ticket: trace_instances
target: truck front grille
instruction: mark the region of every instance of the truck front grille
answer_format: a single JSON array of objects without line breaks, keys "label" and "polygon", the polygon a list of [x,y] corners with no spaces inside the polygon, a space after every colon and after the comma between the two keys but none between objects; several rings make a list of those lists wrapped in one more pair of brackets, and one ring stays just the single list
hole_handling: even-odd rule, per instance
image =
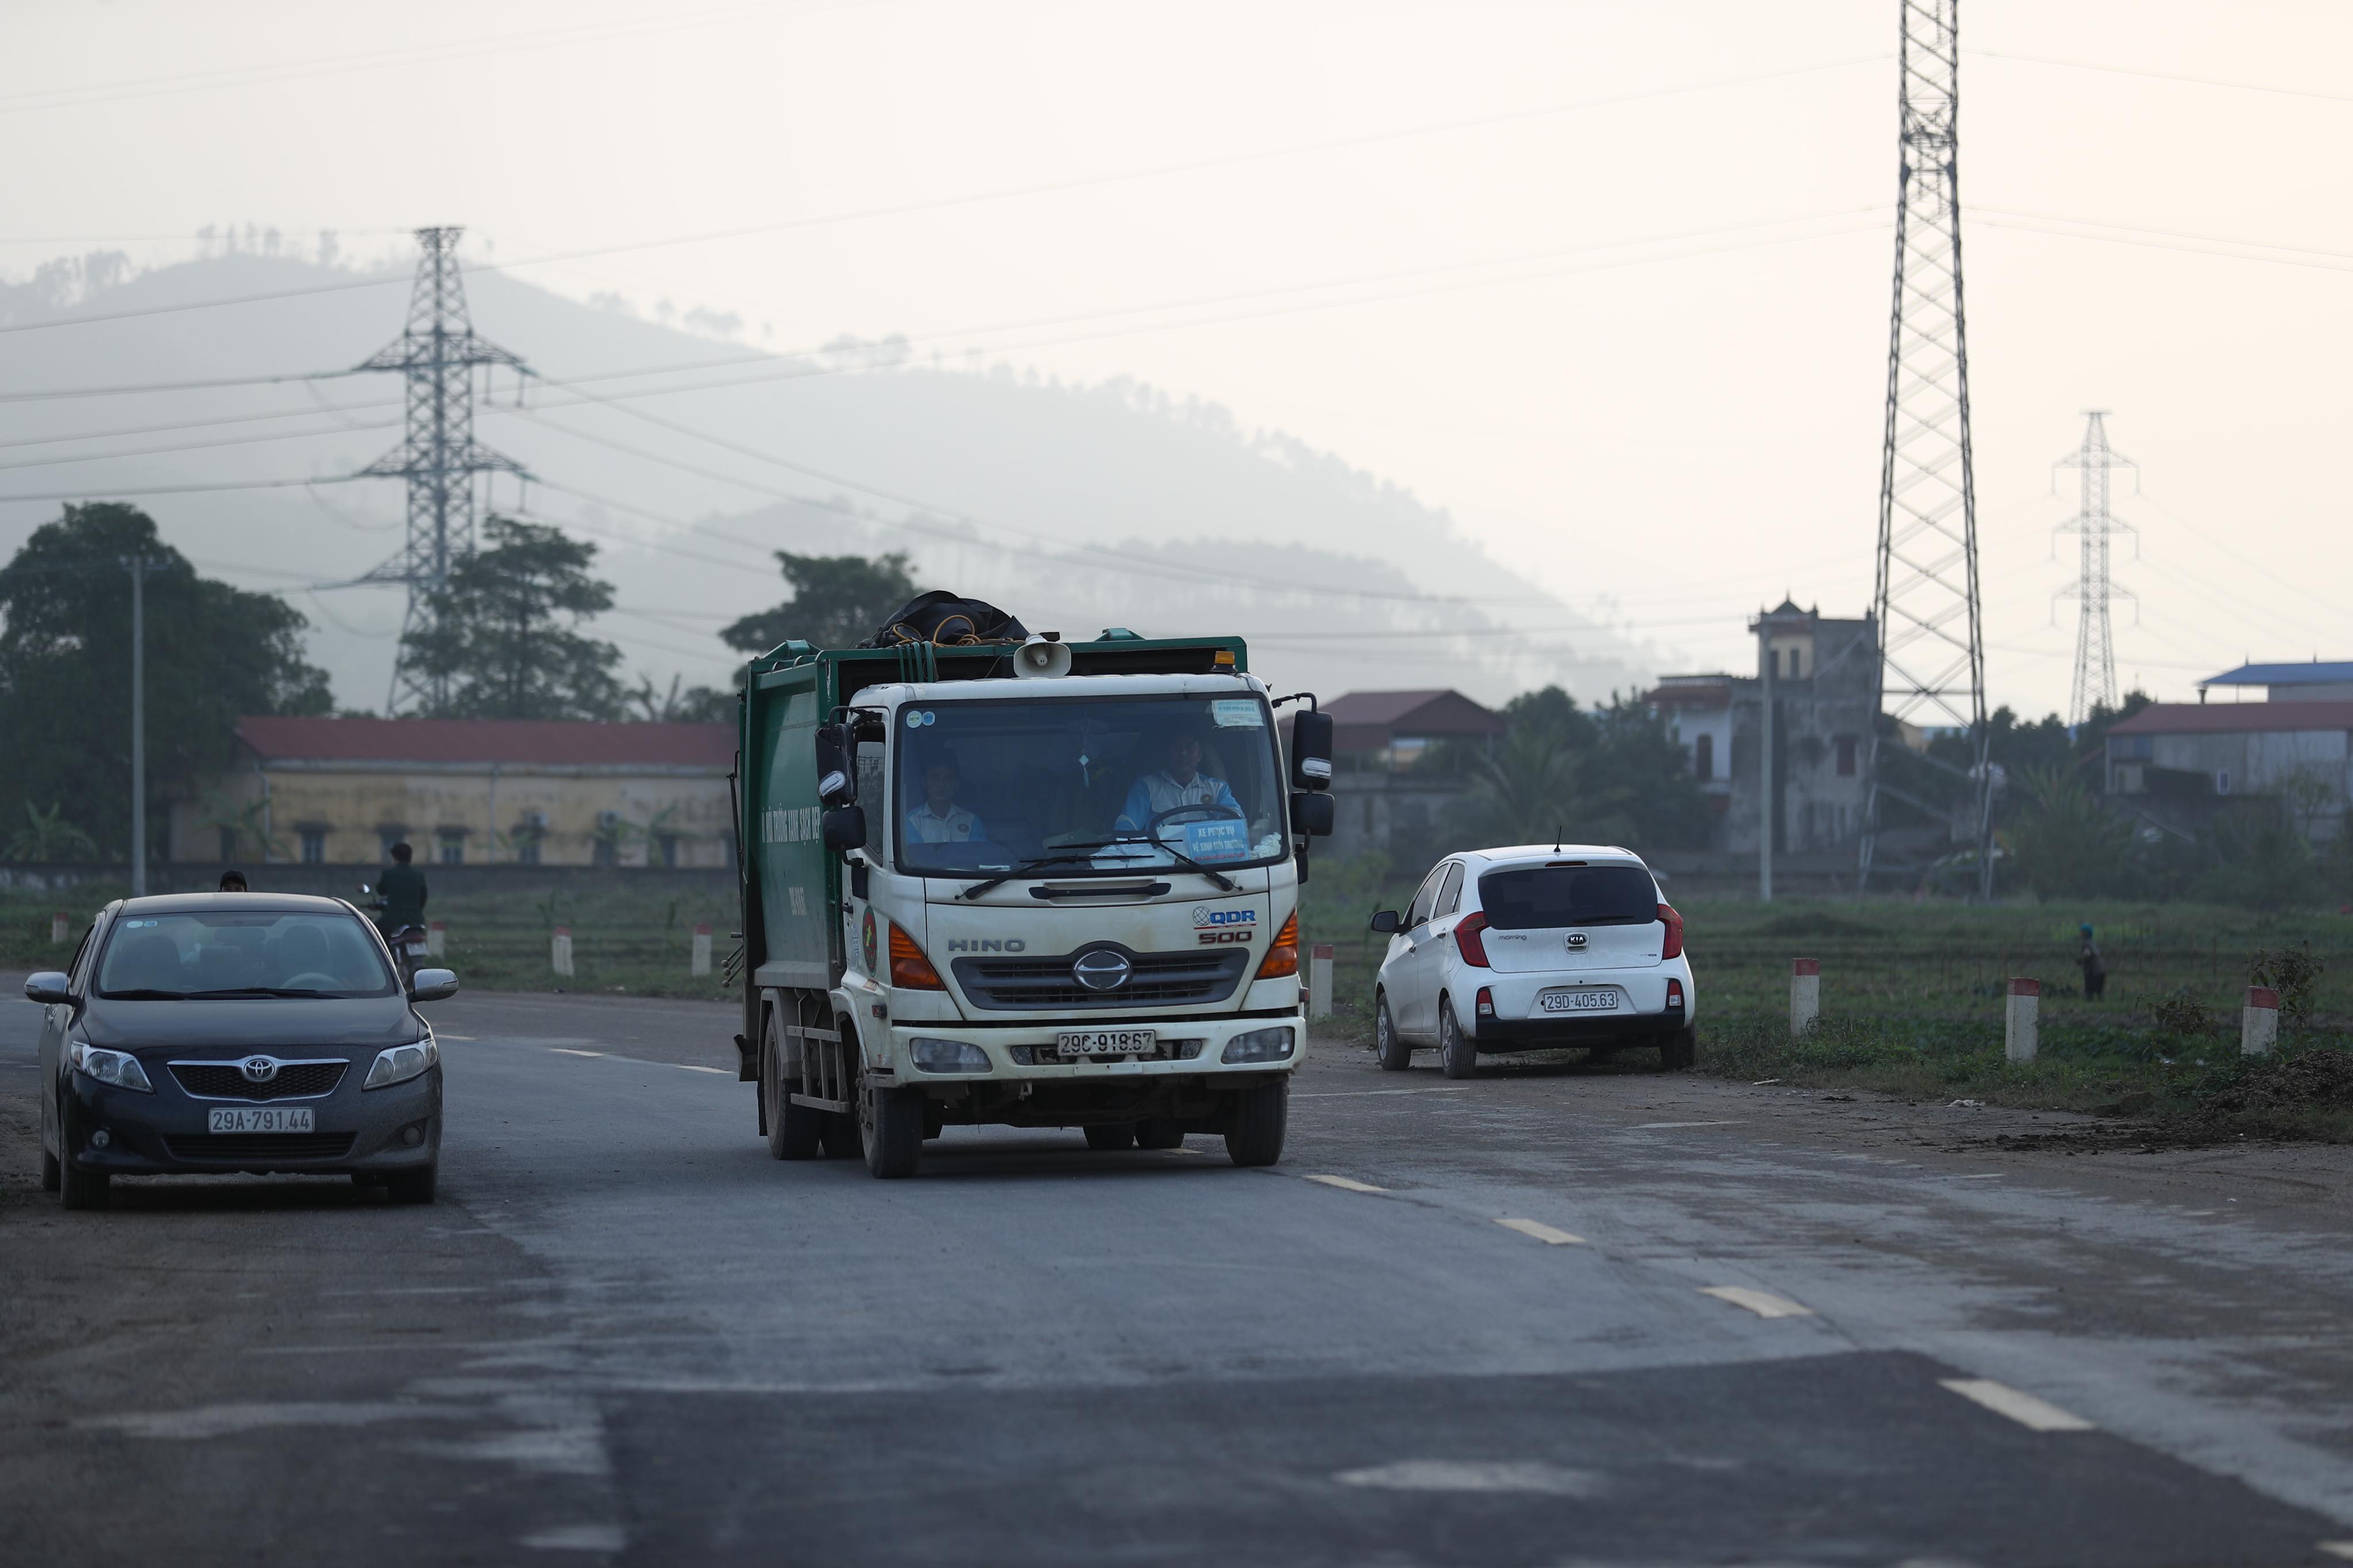
[{"label": "truck front grille", "polygon": [[964,995],[974,1006],[987,1010],[1097,1009],[1209,1004],[1223,1001],[1234,993],[1253,953],[1239,946],[1220,950],[1135,954],[1127,983],[1113,990],[1097,991],[1080,984],[1071,969],[1077,954],[1030,957],[968,957],[953,960],[951,969]]}]

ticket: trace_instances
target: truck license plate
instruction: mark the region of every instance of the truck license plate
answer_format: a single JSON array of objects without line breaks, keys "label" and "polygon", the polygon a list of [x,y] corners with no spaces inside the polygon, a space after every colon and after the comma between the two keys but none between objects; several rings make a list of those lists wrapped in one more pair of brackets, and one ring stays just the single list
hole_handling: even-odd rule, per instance
[{"label": "truck license plate", "polygon": [[307,1133],[314,1131],[314,1110],[310,1108],[252,1108],[216,1107],[207,1110],[207,1131],[213,1133]]},{"label": "truck license plate", "polygon": [[1156,1031],[1150,1029],[1065,1031],[1058,1036],[1057,1053],[1065,1058],[1084,1058],[1151,1054],[1156,1047]]},{"label": "truck license plate", "polygon": [[1618,1007],[1618,993],[1613,989],[1548,991],[1539,996],[1539,1006],[1543,1012],[1552,1013],[1601,1011],[1615,1012]]}]

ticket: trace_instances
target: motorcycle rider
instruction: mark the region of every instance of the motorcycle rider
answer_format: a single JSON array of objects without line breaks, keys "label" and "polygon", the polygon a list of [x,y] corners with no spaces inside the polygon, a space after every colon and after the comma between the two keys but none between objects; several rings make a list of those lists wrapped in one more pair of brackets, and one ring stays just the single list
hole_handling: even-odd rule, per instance
[{"label": "motorcycle rider", "polygon": [[390,852],[394,864],[381,872],[375,888],[385,905],[376,922],[387,937],[406,927],[424,928],[427,891],[427,880],[422,871],[412,864],[413,849],[406,841],[394,844]]}]

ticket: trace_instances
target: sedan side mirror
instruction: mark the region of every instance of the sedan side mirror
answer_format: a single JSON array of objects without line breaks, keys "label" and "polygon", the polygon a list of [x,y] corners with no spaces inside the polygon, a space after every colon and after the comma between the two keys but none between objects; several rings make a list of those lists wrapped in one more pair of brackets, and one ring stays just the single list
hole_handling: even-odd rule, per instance
[{"label": "sedan side mirror", "polygon": [[69,976],[63,972],[39,972],[30,974],[25,984],[24,993],[27,999],[42,1005],[60,1005],[69,1002]]},{"label": "sedan side mirror", "polygon": [[1376,912],[1371,918],[1368,927],[1372,931],[1384,934],[1393,933],[1399,929],[1400,916],[1397,910],[1384,910]]},{"label": "sedan side mirror", "polygon": [[456,994],[459,988],[459,979],[453,971],[444,968],[428,968],[416,972],[409,991],[410,1001],[418,1003],[442,1000]]}]

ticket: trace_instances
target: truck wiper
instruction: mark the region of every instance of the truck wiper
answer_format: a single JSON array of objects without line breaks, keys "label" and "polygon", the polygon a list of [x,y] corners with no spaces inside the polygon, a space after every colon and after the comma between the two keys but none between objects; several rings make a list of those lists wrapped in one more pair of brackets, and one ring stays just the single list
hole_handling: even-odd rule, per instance
[{"label": "truck wiper", "polygon": [[1165,842],[1148,837],[1136,837],[1113,839],[1113,844],[1132,843],[1144,845],[1155,851],[1166,855],[1180,865],[1194,870],[1212,880],[1221,890],[1233,891],[1238,885],[1220,873]]},{"label": "truck wiper", "polygon": [[1064,852],[1024,860],[1007,872],[967,887],[958,895],[960,900],[969,900],[1015,879],[1050,866],[1092,858],[1093,852],[1108,847],[1116,839],[1062,847]]}]

